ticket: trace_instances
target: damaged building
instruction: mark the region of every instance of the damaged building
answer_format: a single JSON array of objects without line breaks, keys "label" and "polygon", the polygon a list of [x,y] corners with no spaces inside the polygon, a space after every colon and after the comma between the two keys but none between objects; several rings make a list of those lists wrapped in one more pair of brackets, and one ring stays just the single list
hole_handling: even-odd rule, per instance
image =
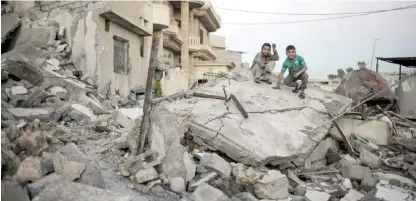
[{"label": "damaged building", "polygon": [[[399,106],[405,105],[405,113],[397,113],[375,102],[370,109],[365,107],[367,102],[392,86],[377,88],[376,94],[362,97],[369,100],[354,100],[354,96],[334,93],[309,85],[306,99],[299,99],[286,85],[280,90],[271,89],[270,85],[254,83],[251,69],[241,67],[241,52],[227,50],[224,37],[209,35],[220,27],[220,19],[209,1],[134,1],[130,2],[104,1],[96,2],[15,1],[2,3],[1,146],[2,200],[7,201],[171,201],[356,201],[416,201],[416,122],[411,117],[413,105],[402,101],[400,97],[413,97],[415,90],[413,77],[399,83]],[[163,94],[158,97],[153,85],[159,85]],[[129,96],[137,93],[140,98]]]}]

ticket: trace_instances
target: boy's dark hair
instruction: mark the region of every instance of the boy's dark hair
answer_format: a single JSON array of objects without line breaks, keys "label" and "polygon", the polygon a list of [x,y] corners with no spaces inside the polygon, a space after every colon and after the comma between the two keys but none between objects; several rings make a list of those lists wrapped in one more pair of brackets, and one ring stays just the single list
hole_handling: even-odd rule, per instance
[{"label": "boy's dark hair", "polygon": [[263,44],[261,49],[262,49],[267,46],[267,47],[271,48],[271,47],[270,43],[265,43]]},{"label": "boy's dark hair", "polygon": [[291,45],[290,45],[286,47],[286,51],[293,50],[295,50],[296,52],[296,50],[295,46]]}]

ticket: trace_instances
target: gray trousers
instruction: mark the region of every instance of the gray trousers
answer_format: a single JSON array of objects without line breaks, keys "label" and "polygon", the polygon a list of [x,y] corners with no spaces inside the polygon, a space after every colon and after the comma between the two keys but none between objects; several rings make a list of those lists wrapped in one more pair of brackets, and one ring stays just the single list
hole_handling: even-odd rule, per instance
[{"label": "gray trousers", "polygon": [[303,90],[307,88],[308,78],[308,74],[306,72],[302,73],[302,74],[295,78],[293,74],[289,74],[284,80],[284,84],[287,86],[292,87],[297,87],[297,83],[296,82],[297,80],[301,80],[302,82],[300,88],[300,90]]},{"label": "gray trousers", "polygon": [[274,69],[276,64],[275,61],[271,61],[267,64],[266,65],[264,69],[263,69],[259,66],[257,64],[251,69],[255,80],[260,80],[264,81],[266,80],[270,80],[269,76],[270,76]]}]

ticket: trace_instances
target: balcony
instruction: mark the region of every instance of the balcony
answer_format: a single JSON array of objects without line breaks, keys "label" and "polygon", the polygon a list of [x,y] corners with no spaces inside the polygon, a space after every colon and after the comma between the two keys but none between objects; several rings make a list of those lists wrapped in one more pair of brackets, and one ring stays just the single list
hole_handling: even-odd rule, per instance
[{"label": "balcony", "polygon": [[170,11],[170,7],[166,5],[162,4],[154,3],[153,6],[153,29],[155,30],[159,30],[168,28],[170,25],[170,15],[169,17]]},{"label": "balcony", "polygon": [[178,26],[177,22],[173,19],[171,19],[170,22],[170,24],[168,28],[163,30],[164,36],[164,40],[163,44],[165,48],[170,50],[176,53],[180,53],[181,49],[181,46],[183,42],[183,38],[181,33],[181,29]]},{"label": "balcony", "polygon": [[[205,0],[188,0],[189,4],[189,8],[191,9],[196,8],[200,8],[204,6],[205,4]],[[172,7],[179,8],[181,7],[181,1],[173,0],[175,1],[170,1],[170,3],[174,6]]]},{"label": "balcony", "polygon": [[200,44],[200,38],[198,37],[189,37],[189,50],[190,52],[194,52],[196,57],[202,58],[204,60],[210,60],[208,61],[214,60],[218,57],[217,56],[211,45],[205,44]]},{"label": "balcony", "polygon": [[209,32],[214,32],[221,27],[221,19],[212,6],[210,2],[207,2],[202,8],[194,10],[194,15],[202,22]]},{"label": "balcony", "polygon": [[200,47],[200,38],[198,37],[189,37],[189,50],[190,52],[194,52],[199,51]]}]

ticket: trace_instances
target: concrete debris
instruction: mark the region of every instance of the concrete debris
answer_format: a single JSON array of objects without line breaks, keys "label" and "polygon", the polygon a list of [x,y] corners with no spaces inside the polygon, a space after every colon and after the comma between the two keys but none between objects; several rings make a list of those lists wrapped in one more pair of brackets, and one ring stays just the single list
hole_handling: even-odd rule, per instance
[{"label": "concrete debris", "polygon": [[350,155],[348,154],[346,154],[342,156],[340,162],[340,163],[342,166],[357,165],[359,164],[359,161]]},{"label": "concrete debris", "polygon": [[211,153],[213,154],[204,154],[201,159],[200,162],[200,164],[207,168],[209,170],[215,171],[225,177],[230,177],[231,173],[231,165],[227,162],[221,157],[215,153]]},{"label": "concrete debris", "polygon": [[17,182],[2,180],[1,183],[1,200],[4,201],[30,201],[30,199],[28,195],[25,191]]},{"label": "concrete debris", "polygon": [[366,165],[373,169],[376,169],[380,167],[381,165],[381,156],[380,158],[379,153],[375,154],[366,149],[361,149],[360,154],[360,160]]},{"label": "concrete debris", "polygon": [[361,183],[361,189],[363,189],[363,190],[368,192],[372,190],[375,186],[377,182],[375,178],[373,178],[372,174],[367,174],[364,178],[362,182]]},{"label": "concrete debris", "polygon": [[352,189],[353,187],[351,180],[347,178],[345,178],[342,183],[342,185],[348,189]]},{"label": "concrete debris", "polygon": [[288,187],[289,189],[289,184],[288,180],[286,176],[280,172],[275,170],[271,170],[266,173],[254,186],[255,190],[254,191],[257,197],[264,199],[278,199],[285,198],[289,196]]},{"label": "concrete debris", "polygon": [[161,162],[160,158],[157,154],[157,153],[151,150],[149,150],[144,153],[137,156],[128,158],[128,161],[124,164],[128,169],[129,172],[134,175],[134,173],[135,175],[138,171],[150,168],[160,164]]},{"label": "concrete debris", "polygon": [[198,180],[195,181],[195,180],[190,181],[189,185],[188,186],[188,191],[192,192],[198,187],[203,184],[208,183],[211,181],[213,181],[218,175],[217,173],[213,172],[209,173],[207,173],[202,175],[202,177]]},{"label": "concrete debris", "polygon": [[[223,100],[198,98],[198,102],[192,104],[182,99],[174,102],[165,104],[170,111],[177,111],[192,110],[193,115],[190,130],[195,138],[198,138],[238,162],[256,166],[271,164],[277,165],[288,160],[293,160],[298,164],[303,164],[305,158],[316,146],[329,130],[331,124],[325,125],[313,131],[310,129],[329,120],[325,108],[320,100],[323,97],[327,97],[322,101],[330,107],[333,113],[339,113],[351,104],[351,99],[333,94],[326,93],[316,89],[308,89],[309,95],[304,102],[287,90],[276,91],[265,85],[258,85],[252,81],[240,82],[219,77],[211,86],[205,85],[195,91],[221,96],[225,95],[222,86],[226,86],[227,94],[234,94],[250,116],[248,119],[244,119],[231,102],[225,105]],[[240,73],[252,79],[249,71],[243,69]],[[276,132],[276,128],[283,128],[277,134],[269,135]],[[267,121],[270,119],[279,119],[279,121]],[[299,127],[299,121],[303,123]]]},{"label": "concrete debris", "polygon": [[40,131],[32,132],[25,132],[19,139],[19,144],[22,149],[27,151],[30,154],[35,156],[39,155],[45,150],[49,147],[46,136],[44,132],[39,130]]},{"label": "concrete debris", "polygon": [[10,15],[2,16],[1,25],[1,44],[3,44],[8,38],[11,33],[17,28],[21,25],[21,19],[16,15],[12,15],[14,14]]},{"label": "concrete debris", "polygon": [[340,200],[343,201],[360,201],[364,196],[365,195],[353,189],[350,189],[348,193]]},{"label": "concrete debris", "polygon": [[152,167],[142,170],[139,170],[134,176],[136,182],[140,184],[147,182],[151,180],[157,179],[159,177],[157,171]]},{"label": "concrete debris", "polygon": [[21,86],[13,86],[11,89],[11,94],[14,95],[23,95],[28,93],[28,91],[25,87]]},{"label": "concrete debris", "polygon": [[135,125],[135,119],[140,117],[142,115],[143,111],[143,109],[141,108],[127,108],[125,109],[120,109],[113,112],[113,116],[115,121],[119,124],[125,128],[133,128]]},{"label": "concrete debris", "polygon": [[185,182],[186,180],[186,182],[190,181],[195,177],[196,171],[197,168],[195,163],[192,159],[192,157],[188,152],[184,152],[183,160],[186,172]]},{"label": "concrete debris", "polygon": [[42,179],[45,174],[45,172],[42,167],[42,161],[40,157],[27,157],[26,159],[22,161],[17,172],[17,176],[19,180],[24,181],[32,181],[32,182]]},{"label": "concrete debris", "polygon": [[326,153],[331,149],[336,149],[337,145],[335,141],[331,138],[325,138],[327,139],[321,141],[318,145],[310,154],[305,160],[304,164],[305,168],[311,169],[315,169],[325,167],[327,164]]},{"label": "concrete debris", "polygon": [[111,191],[98,188],[82,184],[76,183],[71,182],[63,180],[58,182],[54,185],[49,186],[36,197],[33,201],[71,201],[75,200],[80,201],[134,201],[134,199],[130,196],[117,193]]},{"label": "concrete debris", "polygon": [[[7,59],[7,54],[6,56],[2,55],[2,68],[8,73],[23,80],[25,80],[33,84],[40,84],[43,82],[44,78],[41,71],[30,63],[28,63],[23,61]],[[13,52],[9,53],[12,54]]]},{"label": "concrete debris", "polygon": [[170,185],[171,190],[175,192],[180,193],[184,192],[186,188],[185,187],[185,180],[181,177],[174,177],[174,178],[169,179]]},{"label": "concrete debris", "polygon": [[406,190],[402,188],[398,187],[392,185],[378,184],[376,188],[376,192],[375,197],[381,200],[388,201],[415,201],[416,197],[415,193],[409,190]]},{"label": "concrete debris", "polygon": [[344,166],[342,169],[342,175],[347,178],[352,179],[350,180],[362,181],[367,174],[371,174],[370,169],[367,167],[356,165],[350,165],[348,166]]},{"label": "concrete debris", "polygon": [[[337,121],[340,126],[342,131],[343,131],[346,138],[350,140],[351,133],[355,133],[360,136],[378,145],[389,145],[389,140],[391,136],[391,130],[389,125],[387,122],[376,120],[363,121],[361,120],[342,117],[337,120]],[[336,139],[341,140],[341,137],[336,128],[332,128],[329,133]]]},{"label": "concrete debris", "polygon": [[235,194],[231,199],[233,201],[258,201],[258,199],[250,193],[246,192],[242,192],[242,193]]},{"label": "concrete debris", "polygon": [[17,38],[15,46],[17,47],[22,45],[29,44],[40,47],[44,48],[49,46],[53,46],[55,44],[55,40],[57,33],[57,29],[54,27],[39,27],[35,28],[21,28],[20,33]]},{"label": "concrete debris", "polygon": [[207,184],[202,184],[191,194],[190,199],[196,201],[231,201],[224,193],[217,189]]},{"label": "concrete debris", "polygon": [[77,179],[81,177],[81,175],[85,169],[85,164],[77,162],[71,161],[67,163],[66,163],[63,165],[62,174],[66,180],[72,181]]},{"label": "concrete debris", "polygon": [[28,188],[29,191],[31,196],[34,197],[38,196],[45,188],[51,185],[55,185],[57,181],[60,181],[64,179],[64,177],[63,176],[56,173],[52,173],[54,174],[50,174],[39,180],[35,182],[28,184],[27,188]]},{"label": "concrete debris", "polygon": [[35,119],[45,120],[49,120],[54,110],[53,108],[47,107],[45,108],[11,108],[7,110],[16,118],[21,119],[25,119],[29,121],[31,121]]},{"label": "concrete debris", "polygon": [[309,199],[311,201],[329,201],[330,197],[331,197],[331,195],[327,193],[314,190],[310,190],[308,189],[305,195],[305,197]]},{"label": "concrete debris", "polygon": [[232,174],[237,184],[244,185],[253,184],[261,179],[264,175],[264,173],[262,173],[254,169],[255,168],[245,166],[244,164],[239,163],[237,164],[232,164]]},{"label": "concrete debris", "polygon": [[82,105],[78,104],[72,104],[71,107],[72,110],[70,115],[72,119],[76,120],[78,122],[86,121],[89,122],[94,121],[98,118],[97,117],[93,112],[92,110]]}]

